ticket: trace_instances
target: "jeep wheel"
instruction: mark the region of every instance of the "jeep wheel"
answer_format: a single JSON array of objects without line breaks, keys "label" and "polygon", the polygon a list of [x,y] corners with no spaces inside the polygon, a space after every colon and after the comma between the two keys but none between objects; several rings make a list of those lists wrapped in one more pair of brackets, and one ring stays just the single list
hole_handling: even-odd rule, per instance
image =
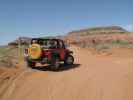
[{"label": "jeep wheel", "polygon": [[51,70],[55,71],[59,69],[60,65],[60,59],[57,57],[53,59],[51,66],[50,65]]},{"label": "jeep wheel", "polygon": [[67,56],[64,62],[65,65],[72,65],[74,62],[74,57],[72,55],[68,55],[70,56]]}]

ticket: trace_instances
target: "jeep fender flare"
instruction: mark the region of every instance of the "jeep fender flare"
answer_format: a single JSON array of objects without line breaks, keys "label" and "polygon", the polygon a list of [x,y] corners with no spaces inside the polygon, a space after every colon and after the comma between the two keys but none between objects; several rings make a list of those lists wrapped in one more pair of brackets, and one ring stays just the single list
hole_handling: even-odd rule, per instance
[{"label": "jeep fender flare", "polygon": [[69,55],[73,55],[73,51],[69,51],[69,49],[66,53],[65,57],[68,57]]}]

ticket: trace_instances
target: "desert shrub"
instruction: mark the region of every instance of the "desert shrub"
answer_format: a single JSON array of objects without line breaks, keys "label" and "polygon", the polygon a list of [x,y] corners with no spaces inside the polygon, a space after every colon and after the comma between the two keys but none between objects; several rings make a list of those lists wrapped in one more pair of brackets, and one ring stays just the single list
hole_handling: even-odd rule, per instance
[{"label": "desert shrub", "polygon": [[120,47],[133,48],[133,44],[130,42],[126,40],[115,40],[111,42],[97,43],[92,43],[82,42],[79,44],[78,45],[83,48],[93,48],[98,50],[109,49],[113,47],[115,48],[116,47]]},{"label": "desert shrub", "polygon": [[115,40],[117,41],[112,41],[112,45],[115,46],[122,47],[133,48],[133,43],[130,42],[126,40]]},{"label": "desert shrub", "polygon": [[91,46],[95,49],[100,50],[112,48],[110,47],[112,46],[106,43],[102,43],[104,44],[99,44]]},{"label": "desert shrub", "polygon": [[111,44],[122,45],[129,45],[130,43],[126,40],[116,40],[111,42],[113,43]]}]

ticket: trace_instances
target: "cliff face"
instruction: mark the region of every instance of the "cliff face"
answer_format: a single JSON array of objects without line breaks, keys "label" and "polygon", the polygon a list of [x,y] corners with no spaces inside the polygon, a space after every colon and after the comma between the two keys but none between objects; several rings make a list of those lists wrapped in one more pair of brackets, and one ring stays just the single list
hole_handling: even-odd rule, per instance
[{"label": "cliff face", "polygon": [[118,26],[112,26],[108,27],[99,27],[91,28],[80,30],[69,32],[67,36],[66,35],[66,40],[71,44],[75,44],[81,46],[87,47],[91,45],[103,44],[116,43],[120,42],[124,43],[127,42],[125,43],[129,42],[127,43],[133,43],[133,34],[130,33],[124,29]]}]

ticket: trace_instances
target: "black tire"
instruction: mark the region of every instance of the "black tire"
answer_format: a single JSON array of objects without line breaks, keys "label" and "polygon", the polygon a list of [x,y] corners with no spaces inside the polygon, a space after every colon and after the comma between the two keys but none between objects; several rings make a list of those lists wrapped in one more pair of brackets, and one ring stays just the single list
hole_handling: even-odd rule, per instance
[{"label": "black tire", "polygon": [[53,71],[57,71],[59,69],[60,65],[60,61],[59,57],[54,57],[51,64],[50,69]]},{"label": "black tire", "polygon": [[36,62],[27,61],[27,66],[31,68],[34,68],[36,64],[34,63]]},{"label": "black tire", "polygon": [[74,57],[72,55],[68,55],[65,60],[64,63],[66,65],[73,65],[74,61]]}]

